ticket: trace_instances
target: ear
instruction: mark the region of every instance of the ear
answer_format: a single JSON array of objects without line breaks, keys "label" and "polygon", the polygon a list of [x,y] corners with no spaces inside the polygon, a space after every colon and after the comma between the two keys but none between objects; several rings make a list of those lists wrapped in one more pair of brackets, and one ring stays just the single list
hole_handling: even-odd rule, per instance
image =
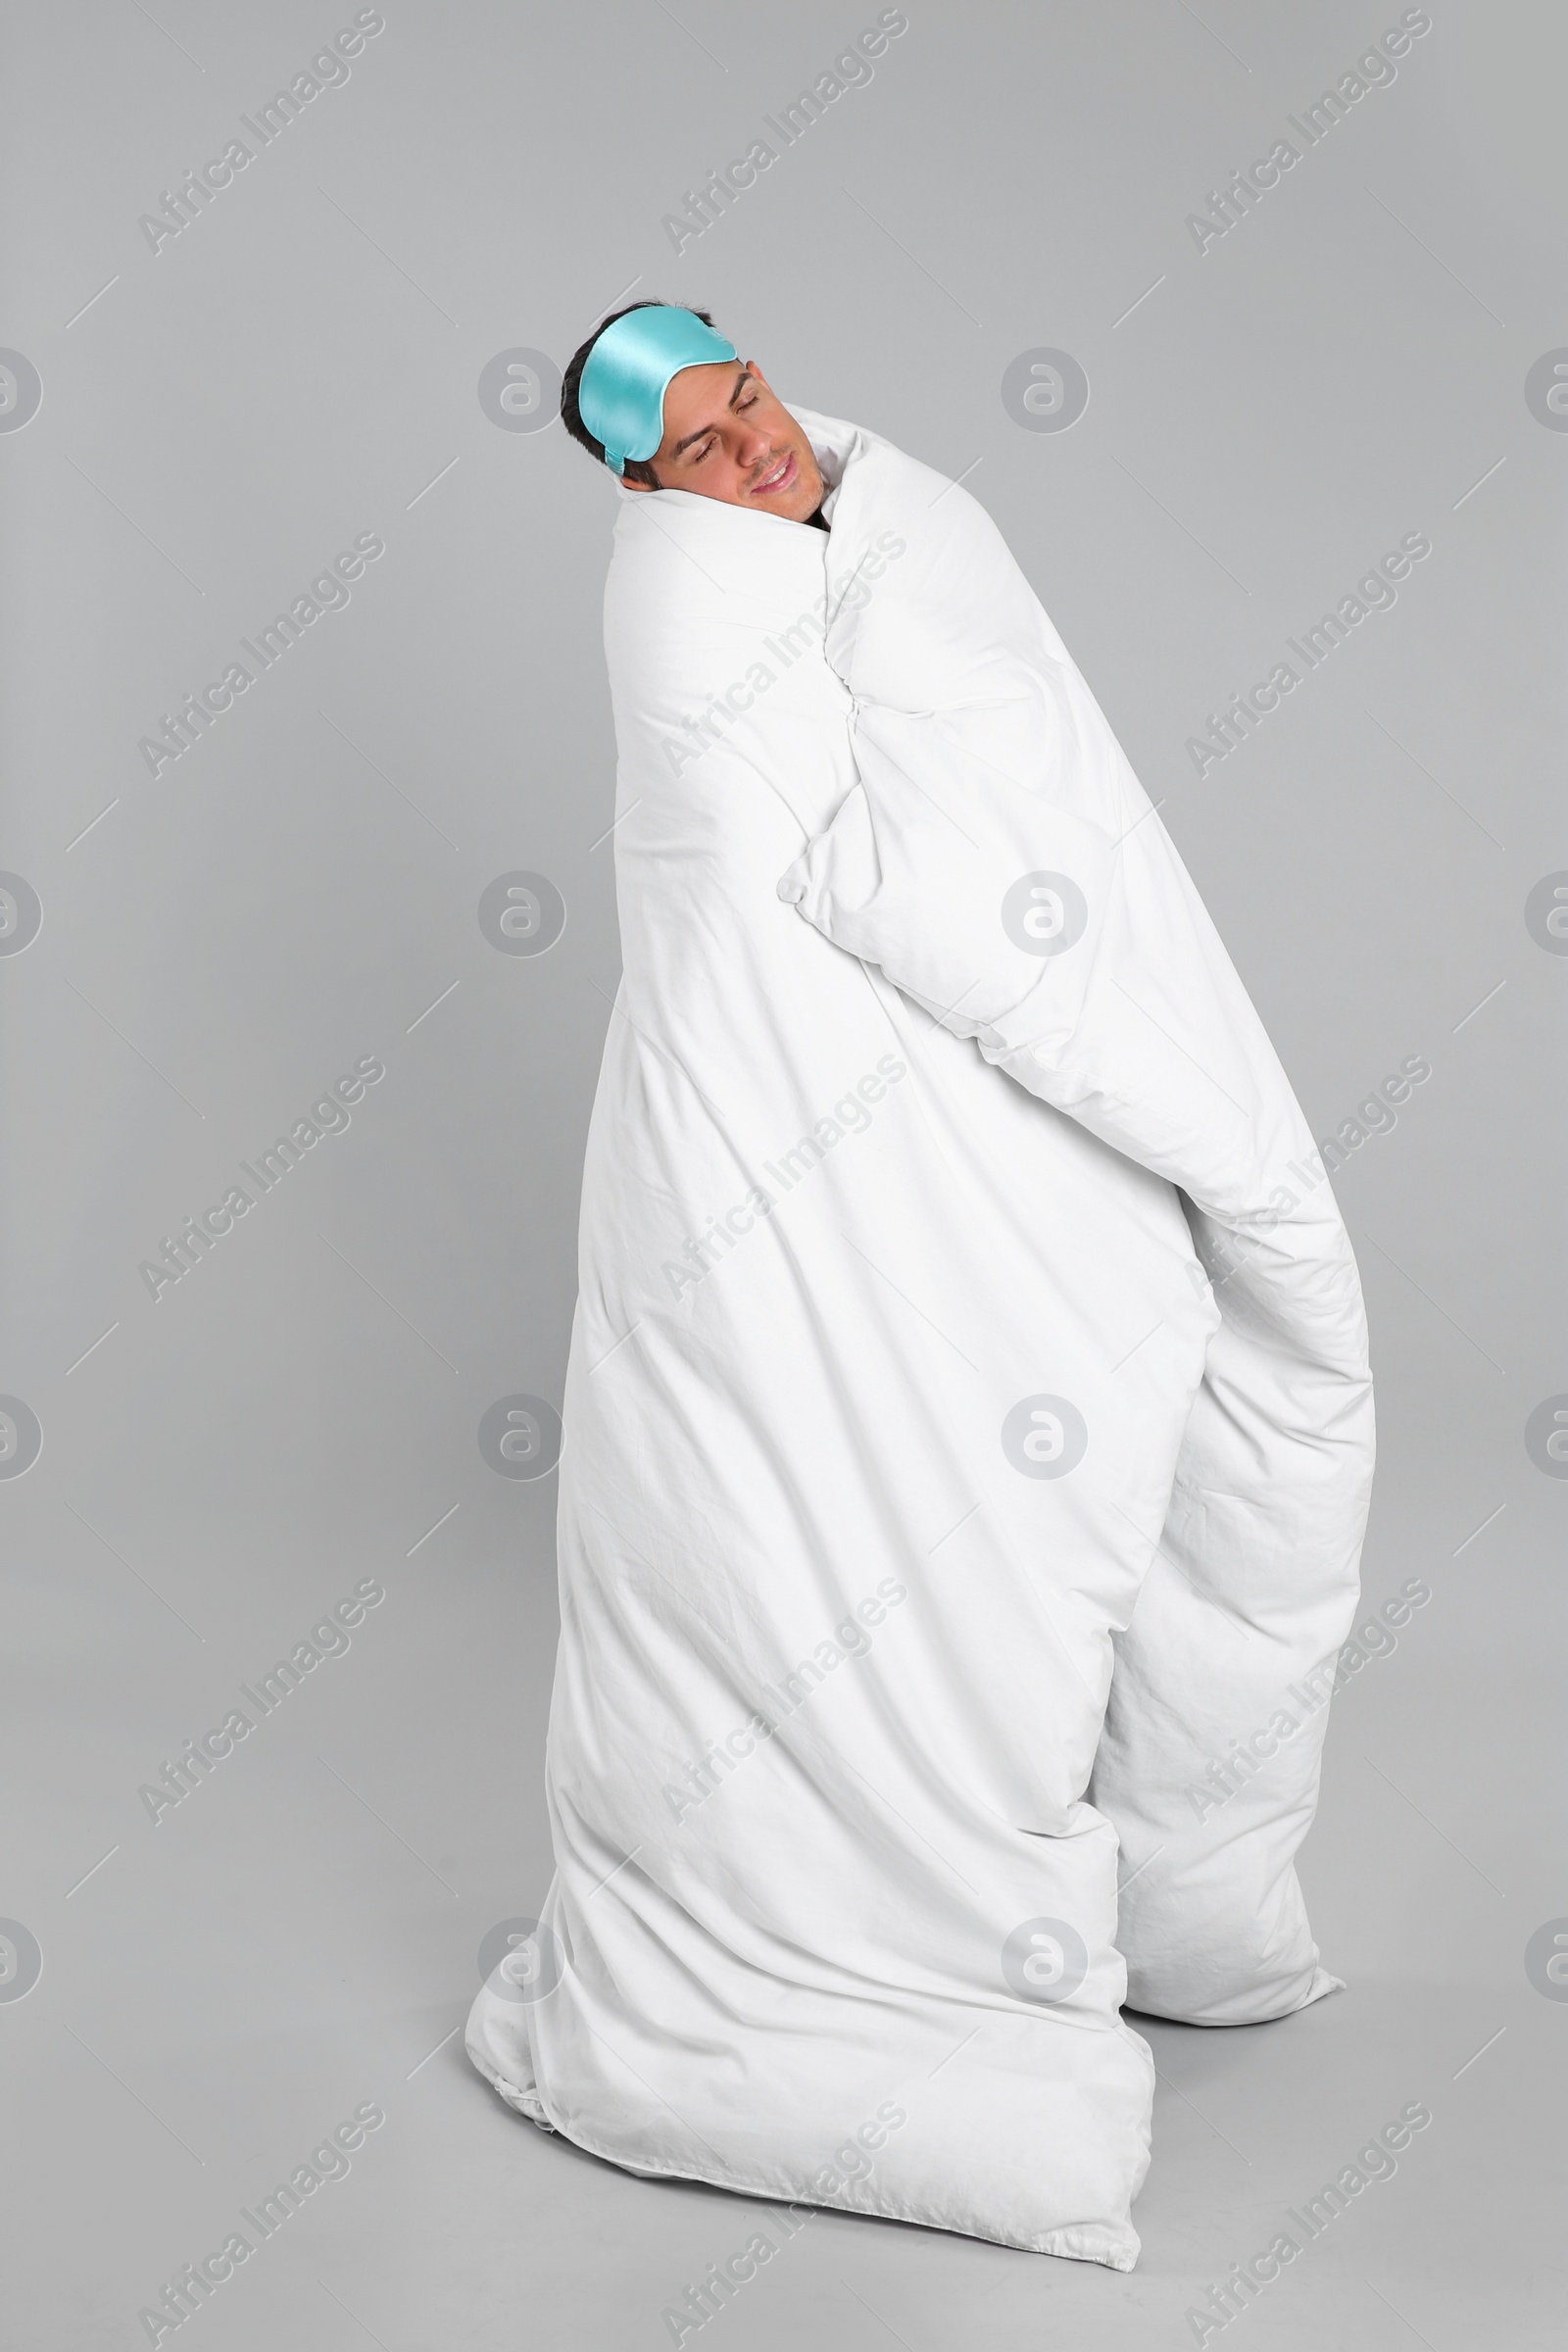
[{"label": "ear", "polygon": [[617,480],[620,486],[631,491],[646,492],[658,486],[657,484],[650,484],[628,476],[617,476]]}]

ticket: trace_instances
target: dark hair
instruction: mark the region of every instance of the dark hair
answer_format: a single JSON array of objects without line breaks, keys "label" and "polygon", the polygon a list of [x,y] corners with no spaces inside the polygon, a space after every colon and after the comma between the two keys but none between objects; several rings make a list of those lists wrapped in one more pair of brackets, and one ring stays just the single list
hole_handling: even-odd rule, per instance
[{"label": "dark hair", "polygon": [[[715,324],[709,313],[690,305],[665,305],[650,297],[625,306],[604,318],[570,359],[564,375],[560,411],[566,431],[599,462],[605,462],[605,447],[586,427],[579,409],[579,389],[584,367],[600,335],[619,318],[645,307],[676,307],[688,309],[710,329]],[[660,487],[650,462],[626,459],[622,477],[656,489]]]}]

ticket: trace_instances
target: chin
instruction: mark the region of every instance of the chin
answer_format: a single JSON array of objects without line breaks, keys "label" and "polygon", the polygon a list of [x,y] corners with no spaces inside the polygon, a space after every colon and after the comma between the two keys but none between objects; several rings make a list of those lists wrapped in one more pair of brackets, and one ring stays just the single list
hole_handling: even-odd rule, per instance
[{"label": "chin", "polygon": [[826,495],[827,486],[817,467],[812,454],[808,450],[803,458],[798,458],[801,473],[793,503],[799,507],[798,519],[805,519],[814,513]]}]

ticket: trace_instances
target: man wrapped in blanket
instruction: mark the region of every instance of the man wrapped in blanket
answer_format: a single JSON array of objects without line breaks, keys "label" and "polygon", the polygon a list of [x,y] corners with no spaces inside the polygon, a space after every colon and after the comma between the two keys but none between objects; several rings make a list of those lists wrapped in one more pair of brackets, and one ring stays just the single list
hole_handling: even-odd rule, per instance
[{"label": "man wrapped in blanket", "polygon": [[1326,1710],[1298,1690],[1348,1632],[1372,1468],[1372,1400],[1358,1275],[1312,1136],[1215,929],[1099,708],[988,515],[970,495],[859,426],[786,407],[701,313],[649,303],[606,320],[566,371],[564,419],[620,485],[604,622],[619,760],[614,845],[624,966],[589,1133],[559,1512],[562,1634],[547,1752],[555,1883],[484,1982],[467,2032],[473,2062],[517,2109],[628,2169],[923,2223],[1126,2270],[1138,2255],[1129,2210],[1148,2166],[1152,2062],[1121,2007],[1216,2027],[1282,2017],[1328,1992],[1293,1866],[1314,1809]]}]

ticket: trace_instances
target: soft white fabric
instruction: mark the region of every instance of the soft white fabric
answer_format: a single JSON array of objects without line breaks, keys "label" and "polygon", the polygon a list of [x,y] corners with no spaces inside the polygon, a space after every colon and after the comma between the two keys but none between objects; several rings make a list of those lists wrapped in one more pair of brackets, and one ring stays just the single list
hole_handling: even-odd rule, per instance
[{"label": "soft white fabric", "polygon": [[831,534],[686,494],[621,492],[605,620],[620,760],[615,847],[624,965],[590,1131],[559,1509],[563,1631],[547,1760],[556,1871],[526,1996],[491,1977],[467,2030],[473,2062],[520,2109],[628,2168],[872,2212],[1129,2269],[1138,2250],[1128,2212],[1148,2163],[1152,2062],[1119,2005],[1215,2025],[1279,2017],[1327,1992],[1292,1865],[1313,1810],[1325,1711],[1300,1686],[1348,1633],[1373,1454],[1371,1395],[1358,1280],[1343,1226],[1289,1084],[1182,864],[1060,641],[978,503],[867,431],[797,410],[835,485]]}]

